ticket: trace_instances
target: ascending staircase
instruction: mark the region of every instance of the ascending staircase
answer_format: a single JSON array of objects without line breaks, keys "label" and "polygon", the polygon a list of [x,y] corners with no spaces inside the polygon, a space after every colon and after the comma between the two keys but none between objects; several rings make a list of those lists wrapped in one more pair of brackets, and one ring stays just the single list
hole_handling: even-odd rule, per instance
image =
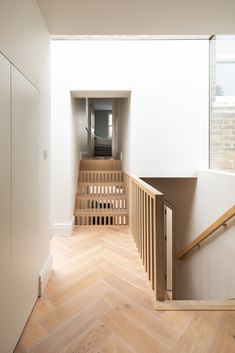
[{"label": "ascending staircase", "polygon": [[75,225],[82,225],[113,226],[128,225],[128,219],[127,196],[124,180],[124,175],[121,169],[120,160],[82,160],[80,163],[80,168],[77,192],[75,212]]}]

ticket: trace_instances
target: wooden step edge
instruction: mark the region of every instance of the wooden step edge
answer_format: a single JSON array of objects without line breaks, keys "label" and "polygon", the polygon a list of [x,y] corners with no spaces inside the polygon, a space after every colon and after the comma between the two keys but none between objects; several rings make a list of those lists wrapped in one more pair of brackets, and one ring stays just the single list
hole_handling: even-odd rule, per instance
[{"label": "wooden step edge", "polygon": [[115,225],[117,224],[109,225],[79,225],[75,224],[74,227],[74,229],[79,228],[91,228],[92,226],[92,229],[97,228],[99,228],[99,230],[102,226],[102,230],[104,228],[108,228],[112,227],[110,228],[117,227],[124,227],[128,228],[130,227],[126,224],[122,225],[123,224],[119,225],[121,224]]},{"label": "wooden step edge", "polygon": [[123,171],[121,170],[89,170],[89,169],[87,170],[83,169],[78,172],[80,173],[123,173]]},{"label": "wooden step edge", "polygon": [[116,208],[118,209],[112,209],[112,213],[109,208],[108,211],[109,212],[104,212],[108,210],[104,209],[76,209],[79,211],[75,211],[74,215],[77,216],[84,216],[89,215],[89,216],[110,215],[116,215],[114,216],[121,215],[126,215],[128,214],[128,210],[126,209]]},{"label": "wooden step edge", "polygon": [[150,288],[151,294],[150,294],[153,304],[155,312],[156,311],[235,311],[235,299],[229,300],[169,300],[159,301],[155,299],[154,293]]},{"label": "wooden step edge", "polygon": [[94,200],[94,199],[98,200],[102,200],[113,199],[111,200],[120,199],[127,199],[127,194],[123,193],[124,194],[120,193],[121,194],[97,194],[99,195],[91,194],[76,194],[76,198],[79,199],[90,199]]},{"label": "wooden step edge", "polygon": [[124,186],[124,181],[117,182],[113,181],[107,182],[108,181],[100,182],[85,182],[79,181],[77,185],[77,186],[81,185],[82,186],[88,185],[89,186],[121,186],[119,185]]},{"label": "wooden step edge", "polygon": [[99,212],[110,213],[114,211],[119,211],[121,213],[128,213],[128,209],[122,209],[108,208],[104,209],[98,208],[86,209],[82,209],[76,208],[75,211],[75,215],[78,212],[82,212],[84,213],[88,212],[93,213],[91,212],[97,213],[99,210]]},{"label": "wooden step edge", "polygon": [[235,311],[235,300],[231,301],[232,300],[197,300],[199,301],[193,300],[174,300],[156,301],[155,299],[154,308],[157,311]]},{"label": "wooden step edge", "polygon": [[[93,194],[89,194],[89,196],[87,197],[86,195],[88,194],[84,194],[78,193],[77,192],[76,197],[84,196],[85,198],[91,198],[93,199],[97,197],[101,197],[105,199],[109,198],[111,199],[115,197],[117,197],[118,200],[118,195],[123,195],[120,193],[121,194],[111,193],[104,194],[106,193]],[[127,196],[126,197],[127,199]]]},{"label": "wooden step edge", "polygon": [[128,215],[128,209],[76,209],[74,213],[75,216],[114,216]]}]

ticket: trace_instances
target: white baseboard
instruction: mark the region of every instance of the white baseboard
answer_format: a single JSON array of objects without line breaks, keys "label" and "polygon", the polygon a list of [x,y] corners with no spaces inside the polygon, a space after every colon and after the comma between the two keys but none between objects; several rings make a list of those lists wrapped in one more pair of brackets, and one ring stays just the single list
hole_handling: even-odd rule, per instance
[{"label": "white baseboard", "polygon": [[43,293],[46,286],[48,280],[53,267],[53,260],[51,255],[49,255],[40,272],[39,277],[39,287],[38,296],[41,297]]},{"label": "white baseboard", "polygon": [[75,217],[73,216],[70,222],[66,223],[54,223],[52,233],[53,236],[61,236],[66,237],[71,236],[74,228],[75,222]]}]

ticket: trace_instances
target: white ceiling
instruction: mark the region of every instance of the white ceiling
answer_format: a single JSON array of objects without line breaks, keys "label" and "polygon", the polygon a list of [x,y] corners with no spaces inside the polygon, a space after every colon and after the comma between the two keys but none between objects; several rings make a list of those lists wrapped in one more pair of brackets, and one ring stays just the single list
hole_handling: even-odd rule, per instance
[{"label": "white ceiling", "polygon": [[136,34],[171,35],[175,34],[182,35],[199,35],[222,34],[235,34],[235,22],[234,18],[235,10],[235,0],[37,0],[46,20],[52,35],[115,35]]}]

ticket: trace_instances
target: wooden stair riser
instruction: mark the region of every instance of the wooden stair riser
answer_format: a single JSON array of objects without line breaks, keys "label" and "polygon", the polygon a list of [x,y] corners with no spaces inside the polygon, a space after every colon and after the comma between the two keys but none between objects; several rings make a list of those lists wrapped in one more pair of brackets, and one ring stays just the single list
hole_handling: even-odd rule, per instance
[{"label": "wooden stair riser", "polygon": [[94,184],[90,183],[80,183],[79,182],[77,191],[78,195],[95,195],[93,196],[100,195],[115,195],[124,194],[125,191],[123,183],[98,183]]},{"label": "wooden stair riser", "polygon": [[93,225],[104,226],[124,226],[128,225],[128,214],[118,215],[115,214],[111,215],[97,215],[93,214],[95,215],[83,215],[75,216],[75,224],[78,225],[95,226]]},{"label": "wooden stair riser", "polygon": [[105,170],[110,171],[114,170],[115,171],[120,170],[121,172],[121,161],[119,160],[81,160],[80,163],[80,171],[86,170],[95,171],[103,171]]},{"label": "wooden stair riser", "polygon": [[116,197],[105,197],[101,196],[99,197],[88,197],[90,198],[84,197],[77,197],[76,204],[76,209],[123,209],[127,209],[127,198],[118,196]]},{"label": "wooden stair riser", "polygon": [[106,183],[119,182],[123,182],[123,172],[121,171],[80,171],[79,174],[79,182],[98,183]]}]

